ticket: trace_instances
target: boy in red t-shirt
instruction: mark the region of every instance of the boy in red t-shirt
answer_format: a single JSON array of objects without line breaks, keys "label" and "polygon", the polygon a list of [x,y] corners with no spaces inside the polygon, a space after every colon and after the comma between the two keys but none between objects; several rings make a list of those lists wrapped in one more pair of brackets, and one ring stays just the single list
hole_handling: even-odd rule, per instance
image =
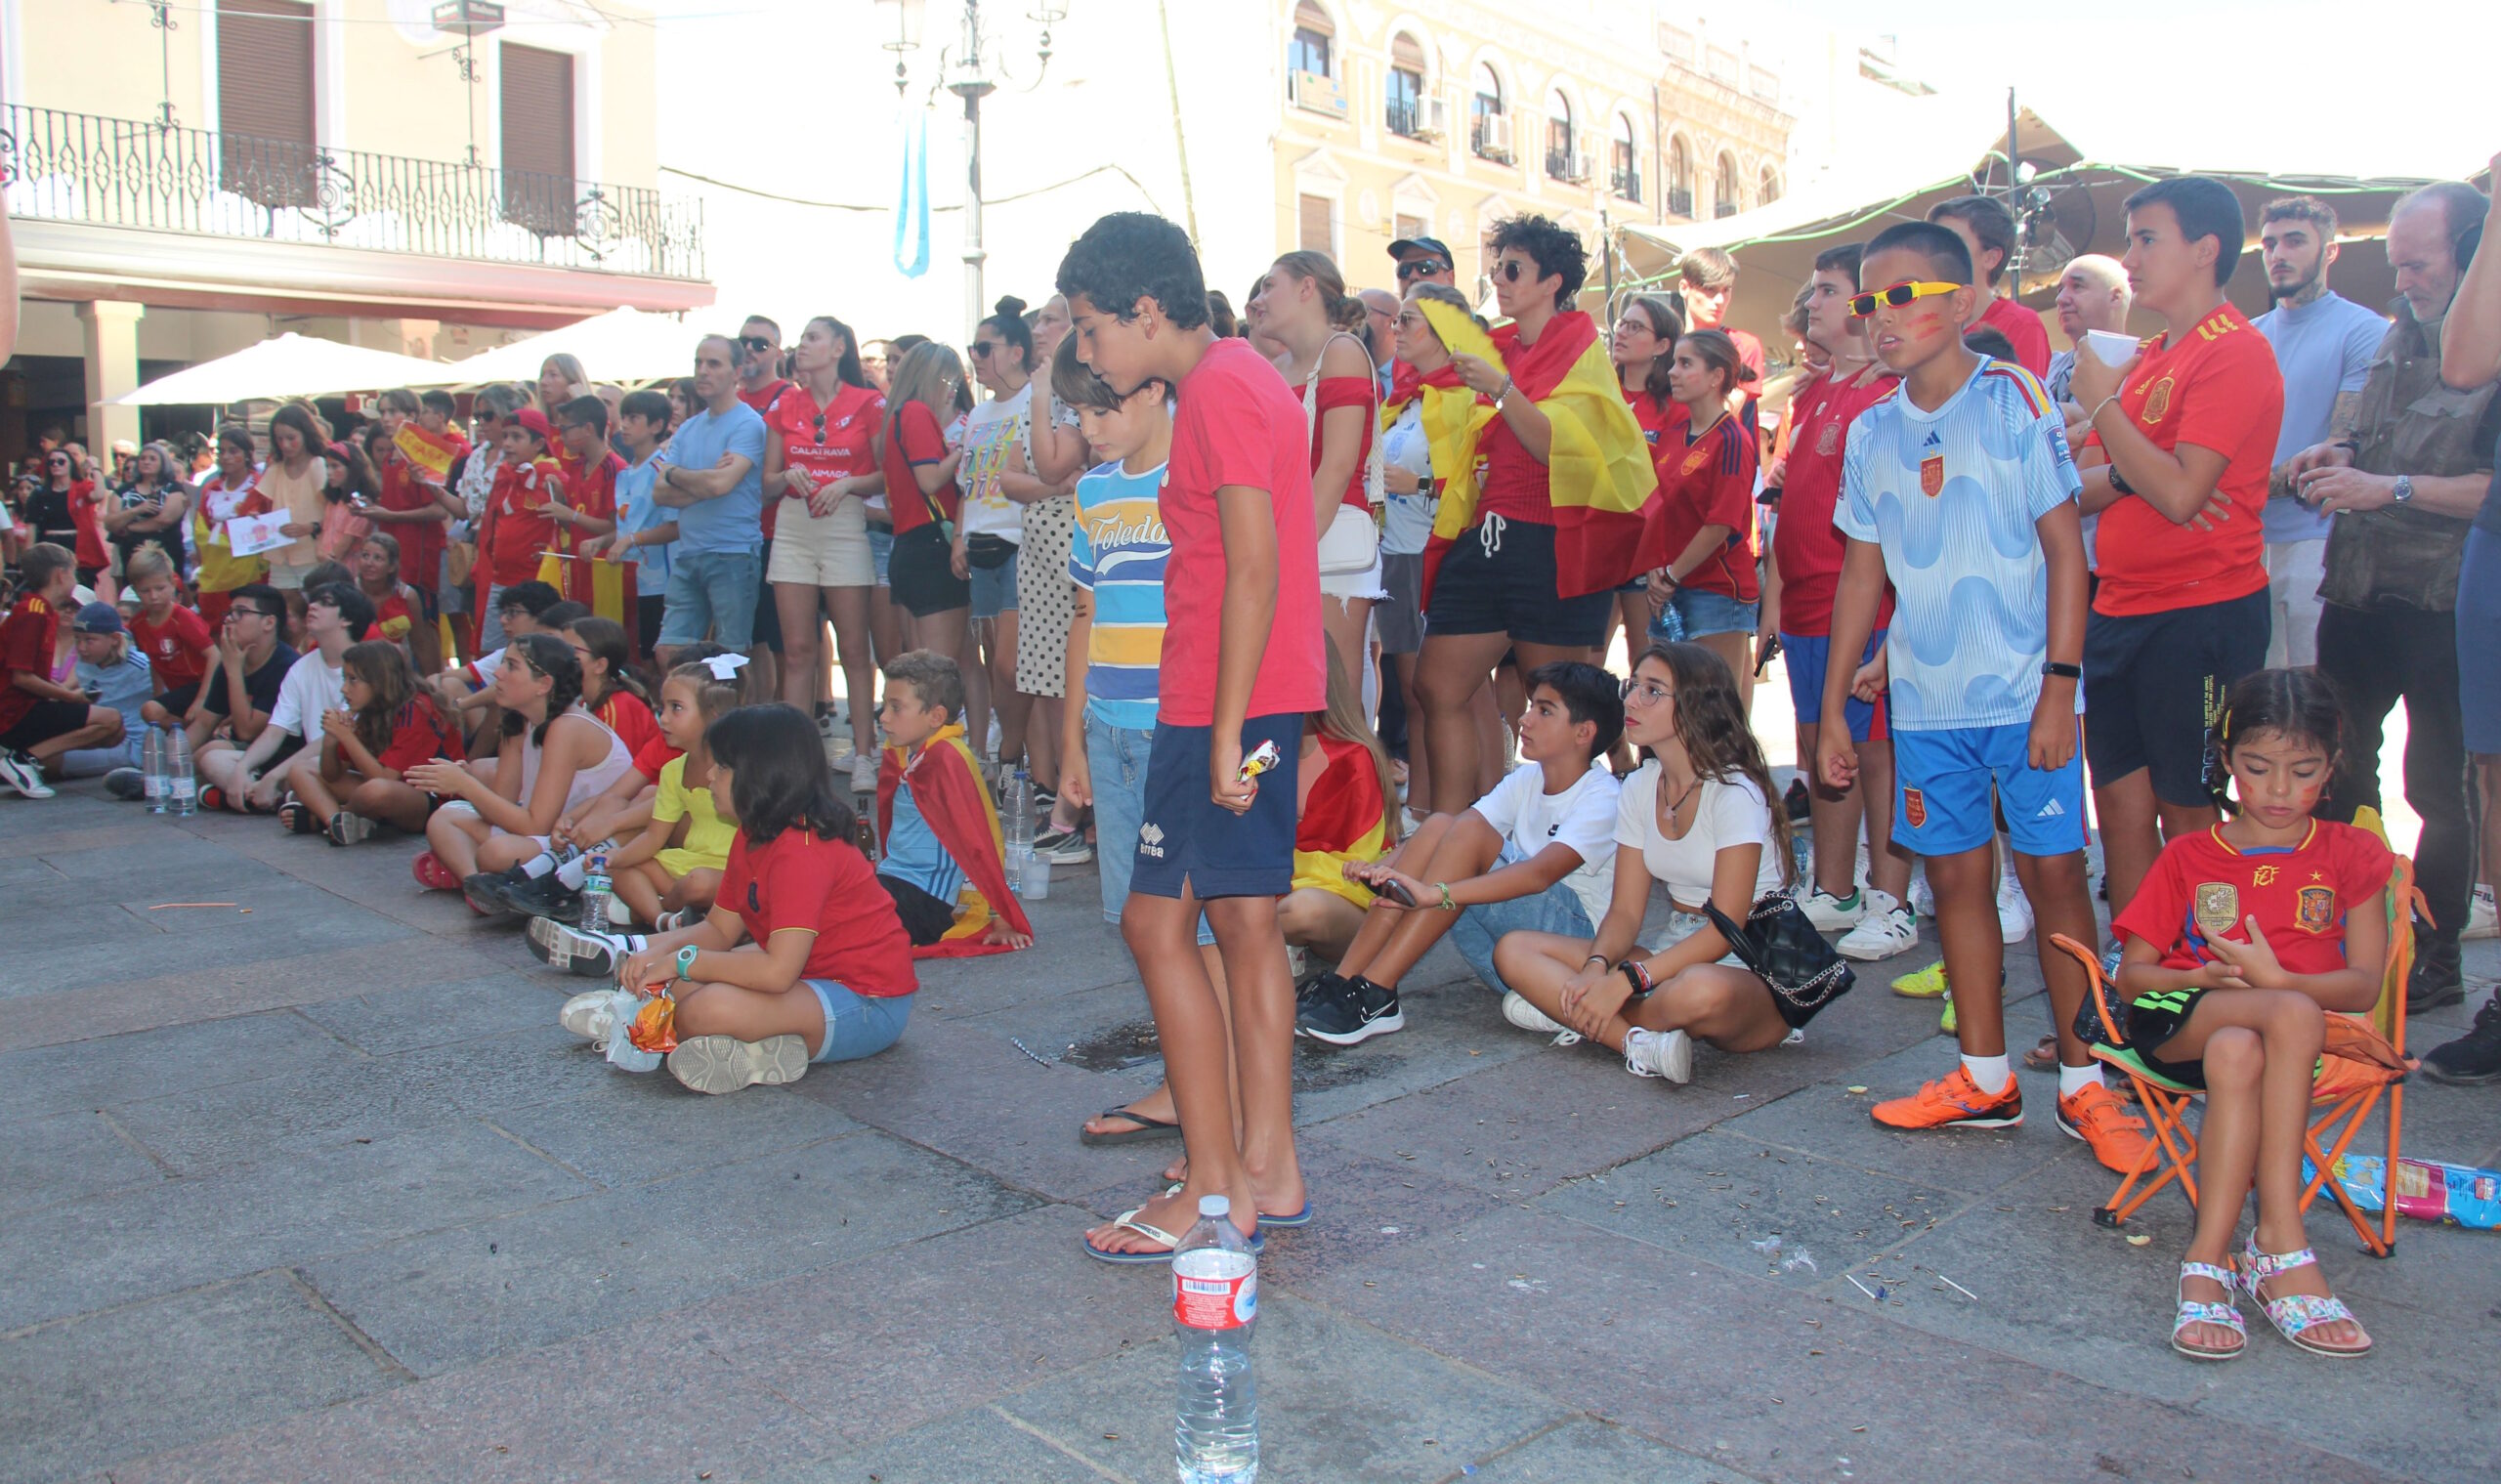
[{"label": "boy in red t-shirt", "polygon": [[[566,491],[565,503],[551,513],[564,529],[559,533],[560,549],[575,556],[566,563],[562,587],[568,599],[597,610],[593,595],[595,564],[578,556],[583,541],[615,532],[616,525],[615,478],[625,465],[608,445],[608,406],[599,397],[586,395],[569,402],[557,410],[558,435],[563,450],[558,461]],[[630,599],[620,613],[631,613]]]},{"label": "boy in red t-shirt", "polygon": [[132,554],[125,573],[140,604],[140,612],[128,620],[132,643],[148,660],[156,694],[196,683],[205,675],[216,636],[199,614],[177,603],[178,586],[173,567],[160,548],[144,547]]},{"label": "boy in red t-shirt", "polygon": [[2052,356],[2048,334],[2038,315],[1997,291],[2014,255],[2017,225],[2011,211],[1996,198],[1974,194],[1941,201],[1930,209],[1926,220],[1947,228],[1963,239],[1986,287],[1982,311],[1971,326],[1993,328],[2005,337],[2014,353],[2011,359],[2037,377],[2047,376]]},{"label": "boy in red t-shirt", "polygon": [[51,680],[59,639],[61,607],[70,602],[77,583],[75,553],[55,543],[36,543],[20,562],[21,597],[0,624],[0,782],[29,799],[51,798],[55,791],[43,781],[42,764],[71,749],[106,747],[121,742],[124,724],[118,711],[90,703],[84,693]]},{"label": "boy in red t-shirt", "polygon": [[2164,842],[2209,828],[2219,817],[2204,784],[2206,729],[2230,685],[2263,665],[2271,626],[2262,521],[2283,404],[2283,383],[2270,345],[2223,295],[2245,238],[2241,206],[2229,188],[2210,179],[2183,175],[2148,186],[2128,198],[2127,269],[2141,309],[2162,316],[2169,329],[2125,366],[2113,368],[2092,354],[2078,357],[2070,386],[2093,430],[2079,458],[2084,514],[2098,514],[2098,576],[2085,643],[2086,750],[2104,845],[2108,901],[2123,912]]},{"label": "boy in red t-shirt", "polygon": [[554,435],[546,417],[535,408],[523,407],[504,421],[502,458],[477,530],[480,560],[487,574],[488,589],[481,601],[477,644],[482,653],[500,648],[505,639],[500,620],[498,595],[502,588],[536,579],[542,558],[560,538],[557,513],[565,509],[566,487],[559,466],[548,450]]},{"label": "boy in red t-shirt", "polygon": [[[1174,388],[1177,409],[1159,511],[1169,538],[1158,712],[1137,840],[1104,842],[1138,853],[1122,925],[1150,997],[1190,1159],[1182,1187],[1086,1234],[1088,1253],[1110,1262],[1166,1261],[1205,1195],[1229,1196],[1237,1224],[1253,1233],[1265,1213],[1298,1225],[1310,1207],[1293,1147],[1291,1078],[1294,998],[1275,904],[1291,888],[1296,804],[1292,773],[1245,774],[1245,760],[1262,752],[1275,769],[1298,756],[1303,716],[1325,705],[1325,660],[1306,420],[1298,398],[1247,342],[1215,338],[1197,254],[1178,226],[1147,213],[1112,213],[1086,229],[1060,264],[1056,286],[1068,298],[1080,358],[1120,396],[1155,380]],[[1203,908],[1228,969],[1231,1024],[1194,947]],[[1228,1072],[1238,1069],[1242,1133],[1235,1139]]]}]

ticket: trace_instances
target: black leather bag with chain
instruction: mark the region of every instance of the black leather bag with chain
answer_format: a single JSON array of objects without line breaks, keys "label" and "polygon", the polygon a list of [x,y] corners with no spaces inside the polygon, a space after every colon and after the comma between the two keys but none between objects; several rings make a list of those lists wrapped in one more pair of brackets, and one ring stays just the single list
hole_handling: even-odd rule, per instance
[{"label": "black leather bag with chain", "polygon": [[1739,959],[1763,980],[1783,1004],[1784,1018],[1795,1026],[1854,986],[1854,973],[1807,918],[1794,898],[1784,893],[1769,893],[1756,902],[1742,927],[1707,900],[1704,909]]}]

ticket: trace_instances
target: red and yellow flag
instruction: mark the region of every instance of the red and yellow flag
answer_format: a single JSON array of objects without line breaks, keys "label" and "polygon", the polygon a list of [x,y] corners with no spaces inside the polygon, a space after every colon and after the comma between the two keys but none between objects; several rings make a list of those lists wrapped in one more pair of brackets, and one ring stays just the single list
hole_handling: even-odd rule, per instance
[{"label": "red and yellow flag", "polygon": [[403,424],[393,441],[400,451],[411,464],[425,471],[436,485],[444,482],[459,451],[458,444],[450,438],[433,435],[412,419]]}]

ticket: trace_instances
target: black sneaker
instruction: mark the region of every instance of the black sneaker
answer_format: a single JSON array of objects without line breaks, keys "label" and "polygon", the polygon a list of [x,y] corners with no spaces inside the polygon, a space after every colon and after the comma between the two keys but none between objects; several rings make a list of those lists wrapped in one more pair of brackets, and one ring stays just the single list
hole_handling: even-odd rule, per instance
[{"label": "black sneaker", "polygon": [[1403,1030],[1404,1021],[1396,992],[1360,977],[1338,981],[1339,989],[1335,995],[1316,996],[1309,1006],[1297,1009],[1297,1034],[1332,1045],[1351,1046],[1373,1037]]},{"label": "black sneaker", "polygon": [[513,871],[477,872],[463,878],[460,887],[462,897],[473,912],[483,916],[493,917],[513,914],[517,911],[506,902],[504,894]]},{"label": "black sneaker", "polygon": [[2501,993],[2480,1007],[2471,1030],[2465,1036],[2440,1045],[2424,1054],[2421,1066],[2425,1075],[2437,1082],[2465,1085],[2482,1084],[2501,1081]]},{"label": "black sneaker", "polygon": [[146,797],[146,779],[141,769],[121,766],[104,775],[103,785],[107,792],[117,799],[128,801],[139,801]]},{"label": "black sneaker", "polygon": [[1333,970],[1314,977],[1297,986],[1296,993],[1297,1023],[1314,1006],[1322,1002],[1345,995],[1348,982]]},{"label": "black sneaker", "polygon": [[510,911],[528,915],[551,917],[570,921],[578,920],[581,905],[580,893],[565,886],[554,871],[535,878],[519,875],[517,867],[514,873],[509,873],[498,891],[499,899]]},{"label": "black sneaker", "polygon": [[2418,955],[2413,965],[2406,994],[2406,1006],[2409,1016],[2450,1004],[2463,1003],[2464,997],[2458,940],[2423,936],[2418,938]]}]

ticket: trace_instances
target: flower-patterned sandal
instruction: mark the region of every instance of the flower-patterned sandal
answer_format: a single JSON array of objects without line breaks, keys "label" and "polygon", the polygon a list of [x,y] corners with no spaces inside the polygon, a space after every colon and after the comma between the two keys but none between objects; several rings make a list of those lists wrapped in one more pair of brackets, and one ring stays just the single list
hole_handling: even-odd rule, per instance
[{"label": "flower-patterned sandal", "polygon": [[2332,1346],[2305,1337],[2313,1328],[2340,1320],[2353,1323],[2357,1332],[2361,1328],[2350,1309],[2339,1297],[2310,1294],[2291,1294],[2269,1299],[2260,1290],[2268,1279],[2316,1262],[2315,1251],[2307,1247],[2291,1252],[2271,1254],[2258,1251],[2253,1231],[2240,1255],[2240,1283],[2285,1339],[2308,1352],[2329,1358],[2356,1358],[2369,1353],[2372,1343],[2366,1333],[2355,1346]]},{"label": "flower-patterned sandal", "polygon": [[[2175,1351],[2193,1360],[2222,1361],[2238,1357],[2246,1347],[2246,1332],[2243,1319],[2228,1297],[2235,1290],[2235,1274],[2224,1267],[2185,1260],[2180,1264],[2180,1278],[2175,1290],[2179,1305],[2170,1342]],[[2190,1326],[2203,1323],[2228,1328],[2236,1338],[2229,1346],[2210,1347],[2188,1343],[2183,1336]],[[2226,1296],[2223,1301],[2188,1300],[2184,1296],[2184,1280],[2192,1276],[2219,1283]]]}]

